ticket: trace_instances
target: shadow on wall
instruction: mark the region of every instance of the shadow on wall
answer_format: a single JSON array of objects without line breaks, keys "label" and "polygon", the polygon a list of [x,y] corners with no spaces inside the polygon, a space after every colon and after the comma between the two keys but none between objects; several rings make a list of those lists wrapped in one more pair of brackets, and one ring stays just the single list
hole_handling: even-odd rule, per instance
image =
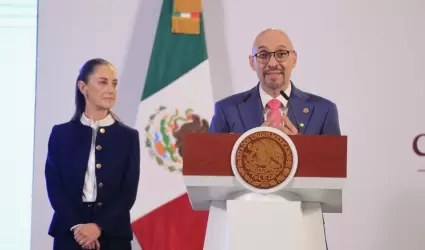
[{"label": "shadow on wall", "polygon": [[120,84],[118,95],[118,100],[114,109],[123,122],[131,127],[135,124],[138,107],[140,102],[147,72],[156,31],[156,28],[162,4],[162,0],[143,0],[139,5],[128,48],[126,57],[123,64],[120,80],[124,84]]}]

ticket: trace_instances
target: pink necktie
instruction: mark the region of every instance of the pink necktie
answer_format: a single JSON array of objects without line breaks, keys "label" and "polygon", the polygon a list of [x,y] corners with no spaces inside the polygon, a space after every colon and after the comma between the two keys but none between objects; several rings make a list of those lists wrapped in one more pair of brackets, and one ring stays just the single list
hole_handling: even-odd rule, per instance
[{"label": "pink necktie", "polygon": [[280,111],[281,103],[280,101],[276,99],[272,99],[267,103],[267,107],[271,110],[268,112],[267,119],[268,120],[272,120],[272,125],[274,125],[276,126],[281,124],[281,113]]}]

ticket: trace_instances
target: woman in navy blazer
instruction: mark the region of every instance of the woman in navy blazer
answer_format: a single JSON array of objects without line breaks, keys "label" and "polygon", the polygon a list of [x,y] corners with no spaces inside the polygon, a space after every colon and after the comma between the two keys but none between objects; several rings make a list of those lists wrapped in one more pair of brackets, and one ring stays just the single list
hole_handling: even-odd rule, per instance
[{"label": "woman in navy blazer", "polygon": [[48,152],[45,169],[45,174],[48,196],[54,212],[48,233],[55,239],[53,249],[63,250],[92,249],[113,250],[122,250],[131,249],[131,241],[133,237],[130,218],[130,211],[135,201],[138,187],[140,167],[139,132],[121,123],[111,111],[116,99],[117,76],[116,71],[112,64],[102,59],[92,59],[84,64],[80,71],[76,84],[75,114],[69,122],[54,126],[51,132],[48,145]]}]

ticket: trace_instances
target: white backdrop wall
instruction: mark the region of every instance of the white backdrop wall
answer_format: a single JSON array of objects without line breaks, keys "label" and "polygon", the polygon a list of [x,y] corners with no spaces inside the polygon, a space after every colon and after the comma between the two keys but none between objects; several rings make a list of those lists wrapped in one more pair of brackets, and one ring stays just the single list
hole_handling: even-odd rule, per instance
[{"label": "white backdrop wall", "polygon": [[[326,223],[329,249],[358,250],[399,249],[420,250],[425,246],[425,222],[424,173],[416,172],[425,162],[412,152],[412,140],[415,135],[425,131],[425,116],[421,114],[425,103],[425,85],[423,80],[425,32],[423,28],[425,2],[411,0],[373,1],[360,0],[290,1],[268,0],[259,1],[233,0],[229,1],[203,0],[206,12],[207,40],[213,78],[214,95],[216,99],[250,88],[257,83],[256,75],[249,69],[248,58],[254,37],[261,29],[275,27],[286,30],[293,40],[299,59],[293,77],[294,82],[299,88],[327,97],[338,104],[342,132],[349,136],[348,180],[344,194],[344,213],[340,215],[326,215]],[[44,165],[48,135],[53,124],[68,121],[73,111],[74,85],[79,68],[84,61],[93,57],[104,57],[116,64],[120,77],[119,98],[116,110],[126,123],[133,126],[147,67],[161,1],[155,0],[127,0],[124,5],[122,1],[78,0],[66,2],[51,0],[39,0],[39,22],[35,154],[32,227],[32,249],[49,249],[52,241],[46,234],[52,211],[47,199],[44,181]]]}]

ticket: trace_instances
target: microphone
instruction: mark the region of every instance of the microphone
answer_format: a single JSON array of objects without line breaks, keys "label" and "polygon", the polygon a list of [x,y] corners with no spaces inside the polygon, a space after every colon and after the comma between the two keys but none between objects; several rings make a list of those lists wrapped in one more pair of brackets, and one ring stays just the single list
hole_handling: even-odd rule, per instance
[{"label": "microphone", "polygon": [[[280,93],[288,102],[288,110],[289,112],[289,107],[292,107],[293,109],[289,96],[282,90],[281,89]],[[299,124],[294,111],[293,112],[294,116],[296,125],[296,127],[299,133],[301,134],[300,127],[299,129]]]}]

